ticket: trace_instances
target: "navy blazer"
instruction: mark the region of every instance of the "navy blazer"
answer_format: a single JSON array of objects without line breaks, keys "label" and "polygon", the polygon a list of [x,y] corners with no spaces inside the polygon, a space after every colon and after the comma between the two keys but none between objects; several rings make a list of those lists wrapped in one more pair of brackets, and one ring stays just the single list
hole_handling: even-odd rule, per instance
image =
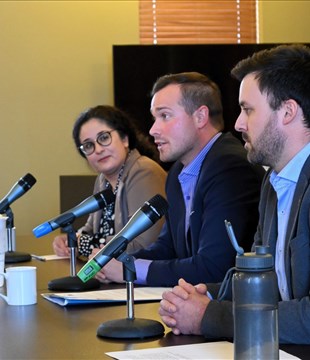
[{"label": "navy blazer", "polygon": [[246,251],[250,250],[258,219],[258,204],[260,193],[261,182],[265,173],[262,167],[253,165],[248,162],[246,152],[239,140],[229,133],[220,135],[207,154],[202,165],[195,191],[190,219],[190,236],[185,237],[185,208],[182,191],[178,178],[183,166],[180,162],[176,162],[172,167],[169,172],[166,184],[166,191],[169,208],[165,223],[157,241],[147,248],[132,254],[137,258],[152,259],[147,276],[147,284],[151,286],[174,286],[181,277],[187,281],[196,284],[202,282],[217,282],[222,281],[227,270],[234,265],[236,253],[229,240],[224,223],[225,218],[232,223],[239,243]]}]

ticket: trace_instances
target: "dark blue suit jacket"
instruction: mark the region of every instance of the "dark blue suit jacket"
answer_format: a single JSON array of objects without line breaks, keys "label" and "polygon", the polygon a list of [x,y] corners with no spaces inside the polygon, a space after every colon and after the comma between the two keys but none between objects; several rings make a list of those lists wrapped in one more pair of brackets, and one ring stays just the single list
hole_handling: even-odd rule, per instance
[{"label": "dark blue suit jacket", "polygon": [[251,165],[247,160],[246,152],[240,141],[228,133],[220,135],[204,159],[195,191],[190,219],[190,236],[185,237],[185,208],[182,191],[177,177],[184,165],[177,161],[172,167],[169,172],[166,184],[166,190],[169,209],[165,224],[157,241],[147,248],[132,254],[137,258],[141,258],[155,260],[150,264],[147,280],[148,285],[155,286],[174,286],[181,277],[187,281],[196,284],[202,282],[218,282],[222,281],[227,270],[234,265],[236,253],[233,248],[228,237],[224,223],[225,219],[229,220],[233,225],[239,244],[249,251],[252,243],[258,220],[258,204],[260,192],[261,182],[265,172],[262,167]]}]

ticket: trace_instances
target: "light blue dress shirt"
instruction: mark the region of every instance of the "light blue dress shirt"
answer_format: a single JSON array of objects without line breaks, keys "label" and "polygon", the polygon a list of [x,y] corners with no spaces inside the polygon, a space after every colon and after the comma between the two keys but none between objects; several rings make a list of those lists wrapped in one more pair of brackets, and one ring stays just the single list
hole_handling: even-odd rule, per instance
[{"label": "light blue dress shirt", "polygon": [[276,247],[275,268],[278,279],[278,285],[282,300],[289,300],[289,296],[286,276],[285,271],[285,238],[290,211],[298,179],[302,168],[310,153],[310,144],[307,144],[278,174],[274,170],[270,176],[270,182],[276,192],[278,201],[277,207],[278,225],[278,235]]}]

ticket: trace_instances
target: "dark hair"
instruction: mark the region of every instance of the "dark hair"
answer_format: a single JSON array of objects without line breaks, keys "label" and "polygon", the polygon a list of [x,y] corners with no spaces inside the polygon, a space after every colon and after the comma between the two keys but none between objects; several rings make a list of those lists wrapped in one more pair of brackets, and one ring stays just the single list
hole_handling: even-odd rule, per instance
[{"label": "dark hair", "polygon": [[182,95],[181,104],[184,108],[187,114],[192,115],[200,106],[204,105],[209,108],[210,120],[213,126],[214,126],[220,130],[222,130],[224,126],[222,102],[220,89],[215,83],[206,76],[197,72],[184,72],[182,73],[165,75],[159,78],[155,83],[152,90],[151,95],[154,96],[156,92],[157,92],[169,85],[174,84],[180,85],[181,93]]},{"label": "dark hair", "polygon": [[302,44],[293,44],[289,45],[281,45],[260,51],[247,58],[242,60],[232,69],[231,73],[233,77],[241,82],[247,74],[254,73],[261,93],[266,93],[270,107],[274,110],[278,110],[283,102],[289,99],[294,99],[302,109],[304,117],[304,122],[306,127],[310,128],[310,48]]},{"label": "dark hair", "polygon": [[74,124],[72,135],[76,146],[83,157],[86,157],[82,151],[79,148],[81,144],[80,139],[80,131],[82,126],[91,119],[95,118],[105,123],[110,127],[118,132],[121,138],[128,137],[129,149],[133,149],[136,148],[141,154],[149,157],[156,161],[159,161],[158,153],[155,145],[151,143],[148,137],[143,134],[138,130],[134,119],[133,119],[126,113],[116,107],[105,105],[98,105],[98,106],[90,108],[81,113]]}]

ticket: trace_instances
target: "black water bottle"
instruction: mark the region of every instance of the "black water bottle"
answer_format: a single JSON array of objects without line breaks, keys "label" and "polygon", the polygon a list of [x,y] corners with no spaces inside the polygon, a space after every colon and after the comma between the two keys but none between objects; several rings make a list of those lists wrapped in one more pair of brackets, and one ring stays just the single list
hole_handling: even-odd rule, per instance
[{"label": "black water bottle", "polygon": [[256,246],[255,252],[238,254],[236,257],[236,269],[232,280],[233,302],[234,326],[234,360],[266,360],[279,359],[278,324],[278,293],[277,278],[274,268],[274,260],[272,255],[268,253],[268,246]]}]

